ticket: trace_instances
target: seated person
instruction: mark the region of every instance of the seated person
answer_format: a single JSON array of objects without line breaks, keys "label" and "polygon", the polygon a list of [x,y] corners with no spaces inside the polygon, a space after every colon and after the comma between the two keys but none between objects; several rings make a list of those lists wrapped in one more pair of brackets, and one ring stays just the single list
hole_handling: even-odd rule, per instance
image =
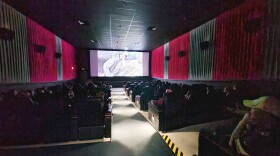
[{"label": "seated person", "polygon": [[203,102],[203,106],[204,104],[203,108],[209,111],[209,112],[211,111],[215,111],[216,113],[219,109],[219,101],[218,103],[216,99],[217,95],[216,92],[214,88],[215,87],[209,86],[207,86],[206,89],[206,93],[203,98],[202,100]]},{"label": "seated person", "polygon": [[244,95],[246,95],[245,90],[246,92],[245,87],[245,85],[240,83],[235,83],[232,88],[232,95],[233,93],[235,103],[236,109],[241,110],[245,109],[242,103],[243,99],[244,99]]},{"label": "seated person", "polygon": [[142,93],[140,94],[141,98],[146,99],[151,99],[152,98],[154,93],[154,89],[150,83],[148,81],[146,84],[142,89]]},{"label": "seated person", "polygon": [[103,91],[99,91],[95,94],[95,98],[99,99],[104,100],[105,94]]},{"label": "seated person", "polygon": [[[161,97],[156,100],[151,100],[151,104],[152,103],[156,105],[160,108],[163,108],[164,100],[164,92]],[[166,89],[165,93],[172,93],[172,90],[170,89]]]},{"label": "seated person", "polygon": [[232,112],[236,109],[234,95],[233,96],[232,92],[228,86],[225,86],[223,90],[223,94],[224,93],[221,100],[222,108],[224,112]]},{"label": "seated person", "polygon": [[259,155],[263,156],[264,155],[277,155],[280,153],[273,153],[277,148],[279,151],[280,143],[279,139],[280,135],[280,101],[273,97],[264,96],[259,98],[255,100],[244,100],[243,102],[244,106],[251,108],[250,112],[245,114],[243,118],[239,123],[232,133],[230,138],[229,145],[235,148],[238,154],[245,155],[250,155],[254,156]]},{"label": "seated person", "polygon": [[195,98],[194,98],[192,89],[191,89],[186,93],[188,94],[184,95],[184,100],[185,98],[184,102],[183,107],[189,110],[191,109],[195,109],[195,105],[196,103]]}]

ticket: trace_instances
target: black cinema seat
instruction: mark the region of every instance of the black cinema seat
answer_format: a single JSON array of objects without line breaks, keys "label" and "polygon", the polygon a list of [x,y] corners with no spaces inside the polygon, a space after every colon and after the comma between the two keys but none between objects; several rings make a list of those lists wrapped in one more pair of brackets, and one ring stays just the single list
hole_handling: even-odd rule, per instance
[{"label": "black cinema seat", "polygon": [[88,98],[84,100],[82,100],[79,102],[78,117],[79,137],[80,141],[81,140],[100,139],[104,137],[104,113],[103,109],[104,105],[104,101],[102,99],[98,99]]}]

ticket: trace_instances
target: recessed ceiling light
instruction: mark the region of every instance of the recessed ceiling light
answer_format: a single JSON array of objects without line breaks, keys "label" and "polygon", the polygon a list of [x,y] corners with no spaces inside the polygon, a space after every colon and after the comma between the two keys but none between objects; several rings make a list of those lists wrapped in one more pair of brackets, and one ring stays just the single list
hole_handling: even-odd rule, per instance
[{"label": "recessed ceiling light", "polygon": [[87,21],[85,20],[78,20],[78,23],[81,25],[86,25],[84,26],[89,25],[91,24]]},{"label": "recessed ceiling light", "polygon": [[98,43],[98,41],[96,40],[89,40],[93,43]]},{"label": "recessed ceiling light", "polygon": [[121,2],[122,7],[126,7],[126,2],[124,1]]},{"label": "recessed ceiling light", "polygon": [[85,22],[79,21],[77,22],[81,25],[85,24],[83,23]]},{"label": "recessed ceiling light", "polygon": [[149,31],[155,31],[157,28],[158,27],[152,26],[151,26],[146,29]]}]

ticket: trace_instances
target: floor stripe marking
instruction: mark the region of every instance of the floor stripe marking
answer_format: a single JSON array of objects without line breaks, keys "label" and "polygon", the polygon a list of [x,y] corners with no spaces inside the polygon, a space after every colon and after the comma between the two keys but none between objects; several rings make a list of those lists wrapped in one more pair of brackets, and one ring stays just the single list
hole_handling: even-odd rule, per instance
[{"label": "floor stripe marking", "polygon": [[166,137],[165,141],[168,145],[169,144],[169,140],[171,140],[167,137]]},{"label": "floor stripe marking", "polygon": [[172,146],[173,144],[170,140],[169,146],[172,150]]},{"label": "floor stripe marking", "polygon": [[173,144],[172,142],[171,149],[173,149],[175,145],[174,142]]},{"label": "floor stripe marking", "polygon": [[183,156],[183,154],[182,152],[180,156]]},{"label": "floor stripe marking", "polygon": [[162,134],[162,137],[166,143],[174,153],[176,156],[185,156],[179,149],[171,140],[165,133],[163,136]]},{"label": "floor stripe marking", "polygon": [[175,151],[173,150],[174,153],[178,153],[178,148],[176,147]]},{"label": "floor stripe marking", "polygon": [[177,156],[181,156],[181,152],[182,153],[178,148],[178,151]]}]

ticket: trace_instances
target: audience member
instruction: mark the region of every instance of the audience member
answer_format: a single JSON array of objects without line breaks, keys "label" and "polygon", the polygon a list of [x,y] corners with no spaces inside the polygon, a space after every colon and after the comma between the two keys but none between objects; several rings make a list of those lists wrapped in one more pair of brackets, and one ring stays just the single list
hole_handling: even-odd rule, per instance
[{"label": "audience member", "polygon": [[244,106],[251,108],[250,112],[245,114],[243,118],[236,127],[231,135],[229,143],[230,146],[235,146],[238,153],[244,155],[250,155],[254,156],[258,155],[262,156],[269,155],[274,155],[270,153],[274,149],[279,149],[280,141],[279,142],[280,134],[280,101],[273,97],[268,97],[264,96],[254,100],[244,100],[243,102]]},{"label": "audience member", "polygon": [[229,111],[233,112],[236,108],[235,104],[235,100],[233,95],[229,87],[227,86],[225,86],[223,90],[223,94],[224,93],[222,97],[221,103],[224,111]]}]

